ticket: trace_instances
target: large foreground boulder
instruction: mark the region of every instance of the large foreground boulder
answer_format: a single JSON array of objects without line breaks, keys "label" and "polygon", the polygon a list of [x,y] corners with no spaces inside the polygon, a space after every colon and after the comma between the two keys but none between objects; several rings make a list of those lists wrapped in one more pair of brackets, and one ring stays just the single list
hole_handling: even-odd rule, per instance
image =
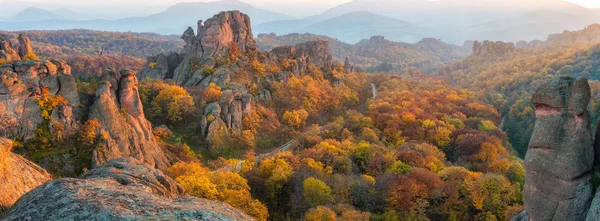
[{"label": "large foreground boulder", "polygon": [[557,221],[564,220],[574,221],[585,220],[592,198],[593,187],[592,183],[591,172],[594,165],[594,156],[592,132],[590,128],[590,115],[587,109],[590,98],[590,88],[585,78],[574,79],[568,76],[559,76],[537,89],[532,98],[532,102],[536,108],[535,114],[537,118],[528,151],[525,157],[526,181],[524,186],[523,199],[530,220],[541,221],[552,220]]},{"label": "large foreground boulder", "polygon": [[4,138],[0,138],[0,217],[2,217],[21,196],[34,188],[51,179],[51,176],[43,169],[37,165],[27,160],[21,156],[10,152],[13,142]]},{"label": "large foreground boulder", "polygon": [[158,170],[149,167],[141,162],[131,158],[122,158],[113,160],[104,165],[88,171],[78,179],[69,178],[53,180],[44,184],[28,193],[18,200],[6,218],[8,220],[254,220],[245,214],[224,203],[182,195],[184,194],[183,188],[174,181]]}]

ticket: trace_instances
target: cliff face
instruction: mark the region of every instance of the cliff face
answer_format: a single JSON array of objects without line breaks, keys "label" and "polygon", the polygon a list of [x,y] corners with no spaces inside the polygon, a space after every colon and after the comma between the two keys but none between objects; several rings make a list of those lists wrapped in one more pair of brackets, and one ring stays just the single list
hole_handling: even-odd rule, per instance
[{"label": "cliff face", "polygon": [[594,170],[594,164],[599,162],[597,155],[600,151],[600,140],[597,135],[595,145],[590,126],[590,115],[587,109],[590,98],[590,87],[585,78],[576,79],[566,76],[559,76],[538,88],[532,98],[532,102],[536,108],[535,114],[537,118],[533,133],[525,159],[526,177],[523,193],[523,199],[526,209],[512,220],[533,220],[537,221],[554,220],[600,220],[600,194],[596,193],[592,203],[593,193],[592,175]]},{"label": "cliff face", "polygon": [[56,60],[46,61],[34,61],[24,60],[0,66],[0,136],[9,138],[26,140],[31,139],[35,136],[35,131],[40,124],[45,120],[42,116],[42,110],[38,101],[46,97],[54,97],[61,96],[68,104],[58,107],[49,113],[53,117],[53,121],[51,125],[62,125],[59,132],[66,136],[75,133],[77,126],[77,122],[74,115],[79,105],[79,99],[76,86],[75,81],[70,72],[70,67],[63,61]]},{"label": "cliff face", "polygon": [[51,179],[51,177],[45,170],[22,157],[16,154],[10,152],[13,144],[10,140],[4,138],[0,138],[0,194],[0,217],[6,214],[13,204],[24,194],[34,188]]},{"label": "cliff face", "polygon": [[97,89],[95,102],[90,109],[90,119],[95,119],[100,123],[99,134],[108,134],[105,140],[101,141],[100,147],[96,148],[93,153],[93,166],[101,165],[112,159],[129,156],[142,161],[157,168],[166,168],[171,165],[171,159],[162,149],[157,143],[152,132],[152,127],[149,121],[145,118],[141,101],[139,97],[138,88],[138,81],[134,72],[125,70],[120,72],[110,71],[109,69],[101,78],[101,82]]},{"label": "cliff face", "polygon": [[146,219],[159,220],[254,220],[245,214],[224,203],[203,199],[185,196],[183,188],[173,180],[158,170],[150,168],[145,164],[131,158],[123,158],[113,160],[104,165],[88,171],[79,178],[66,178],[53,180],[42,185],[21,197],[16,203],[5,220],[142,220]]}]

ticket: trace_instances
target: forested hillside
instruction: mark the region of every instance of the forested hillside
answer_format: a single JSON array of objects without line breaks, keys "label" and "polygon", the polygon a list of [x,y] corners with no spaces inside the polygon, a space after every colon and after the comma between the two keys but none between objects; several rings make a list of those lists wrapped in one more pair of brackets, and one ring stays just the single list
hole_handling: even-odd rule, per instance
[{"label": "forested hillside", "polygon": [[156,34],[146,33],[129,33],[109,32],[85,30],[45,31],[0,32],[0,34],[5,35],[15,43],[18,34],[24,34],[30,37],[32,41],[32,46],[40,57],[45,58],[65,59],[73,68],[73,74],[78,77],[82,77],[99,76],[105,68],[117,69],[121,68],[134,70],[139,69],[144,64],[146,57],[158,53],[163,53],[174,52],[184,44],[178,36],[164,36]]},{"label": "forested hillside", "polygon": [[[600,48],[597,44],[594,31],[597,26],[591,26],[587,29],[577,32],[566,32],[560,35],[553,35],[545,42],[533,42],[541,46],[535,48],[515,49],[514,45],[510,47],[505,47],[513,43],[491,42],[480,44],[480,53],[470,57],[464,60],[440,69],[435,75],[448,79],[452,84],[475,91],[478,97],[495,107],[504,118],[502,127],[509,137],[511,142],[522,158],[525,154],[533,129],[533,124],[535,119],[534,108],[529,100],[536,88],[556,75],[565,75],[577,77],[586,77],[590,82],[592,89],[592,104],[590,105],[593,125],[598,122],[598,86],[600,78]],[[580,39],[576,41],[572,39]]]}]

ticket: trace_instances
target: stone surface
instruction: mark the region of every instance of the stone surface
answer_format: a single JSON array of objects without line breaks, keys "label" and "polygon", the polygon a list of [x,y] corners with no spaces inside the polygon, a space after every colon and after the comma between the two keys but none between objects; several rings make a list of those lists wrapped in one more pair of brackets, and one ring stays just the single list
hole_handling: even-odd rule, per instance
[{"label": "stone surface", "polygon": [[164,152],[157,142],[152,132],[152,127],[150,122],[145,118],[141,102],[138,91],[138,81],[135,73],[127,70],[119,72],[107,70],[101,78],[102,80],[97,89],[95,102],[90,109],[90,119],[96,119],[102,126],[98,129],[100,134],[108,134],[107,139],[101,141],[100,147],[96,148],[93,153],[93,166],[101,165],[112,159],[129,156],[142,161],[154,167],[162,169],[169,167],[172,161],[171,156]]},{"label": "stone surface", "polygon": [[17,50],[16,51],[12,44],[6,36],[2,35],[0,35],[0,59],[1,59],[5,60],[3,61],[9,63],[21,60]]},{"label": "stone surface", "polygon": [[27,160],[21,156],[10,152],[13,142],[4,138],[0,138],[0,217],[6,214],[13,204],[24,194],[28,192],[32,189],[51,179],[51,176],[43,169],[37,165]]},{"label": "stone surface", "polygon": [[524,162],[526,169],[526,181],[524,186],[523,199],[527,211],[531,220],[541,221],[548,220],[584,220],[586,216],[592,197],[592,190],[591,173],[594,162],[594,154],[590,124],[590,118],[587,108],[590,98],[590,88],[585,78],[576,79],[566,76],[557,76],[547,83],[539,87],[533,95],[532,100],[536,108],[536,120],[534,130]]},{"label": "stone surface", "polygon": [[184,191],[176,182],[159,171],[131,158],[123,158],[113,160],[104,165],[88,171],[78,179],[70,178],[59,179],[48,182],[26,194],[18,200],[5,220],[254,220],[245,214],[224,203],[182,195]]},{"label": "stone surface", "polygon": [[63,61],[56,60],[46,61],[28,61],[18,61],[6,65],[0,66],[0,136],[15,139],[29,140],[34,137],[36,128],[44,121],[41,115],[41,110],[37,101],[44,96],[54,97],[60,95],[68,102],[67,106],[54,109],[51,114],[54,120],[63,126],[62,136],[67,136],[75,133],[78,128],[76,116],[80,103],[75,80],[70,72],[70,67]]},{"label": "stone surface", "polygon": [[522,210],[521,212],[514,216],[511,220],[512,221],[529,221],[529,215],[527,211],[526,210]]},{"label": "stone surface", "polygon": [[35,54],[31,46],[31,41],[29,38],[22,34],[19,34],[18,40],[19,42],[19,46],[18,53],[21,58],[23,58],[27,55],[35,55]]}]

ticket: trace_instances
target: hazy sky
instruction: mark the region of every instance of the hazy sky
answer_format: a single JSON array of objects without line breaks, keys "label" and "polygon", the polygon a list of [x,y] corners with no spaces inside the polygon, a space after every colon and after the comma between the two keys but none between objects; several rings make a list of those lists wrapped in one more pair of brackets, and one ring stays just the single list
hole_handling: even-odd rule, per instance
[{"label": "hazy sky", "polygon": [[[30,6],[59,8],[82,9],[88,9],[92,7],[100,13],[114,12],[116,14],[133,11],[132,15],[140,15],[149,14],[161,11],[166,7],[179,2],[187,2],[202,1],[206,2],[212,0],[0,0],[0,4],[7,7],[0,11],[9,14],[25,7]],[[241,0],[257,7],[275,11],[279,11],[294,16],[300,17],[318,14],[327,9],[340,4],[351,1],[352,0]],[[600,0],[569,0],[569,1],[591,8],[600,8]],[[476,2],[482,0],[472,0]]]}]

